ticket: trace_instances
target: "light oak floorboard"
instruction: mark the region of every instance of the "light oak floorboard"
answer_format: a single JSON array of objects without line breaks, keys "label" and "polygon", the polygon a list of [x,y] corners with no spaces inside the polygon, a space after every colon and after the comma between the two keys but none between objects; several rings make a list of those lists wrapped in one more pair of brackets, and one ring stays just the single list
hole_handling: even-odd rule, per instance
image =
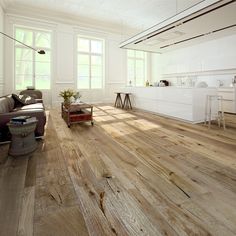
[{"label": "light oak floorboard", "polygon": [[210,130],[202,124],[195,125],[159,116],[139,110],[127,111],[115,108],[111,105],[96,105],[94,109],[94,127],[90,123],[72,124],[70,130],[62,119],[59,110],[53,109],[48,112],[45,137],[38,141],[38,148],[33,154],[16,158],[7,155],[9,144],[0,145],[0,235],[82,235],[161,235],[179,236],[200,235],[236,236],[236,115],[226,114],[226,130],[220,129],[215,123]]}]

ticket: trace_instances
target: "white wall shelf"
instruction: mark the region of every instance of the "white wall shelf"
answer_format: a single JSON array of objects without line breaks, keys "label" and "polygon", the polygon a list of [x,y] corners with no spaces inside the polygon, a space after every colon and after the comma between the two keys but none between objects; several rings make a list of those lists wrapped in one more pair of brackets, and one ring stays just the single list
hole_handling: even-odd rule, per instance
[{"label": "white wall shelf", "polygon": [[202,71],[186,72],[178,73],[162,74],[162,76],[163,78],[172,77],[190,76],[199,76],[197,75],[201,76],[216,75],[221,75],[232,74],[236,74],[236,68],[231,68],[229,69],[224,69],[210,70]]}]

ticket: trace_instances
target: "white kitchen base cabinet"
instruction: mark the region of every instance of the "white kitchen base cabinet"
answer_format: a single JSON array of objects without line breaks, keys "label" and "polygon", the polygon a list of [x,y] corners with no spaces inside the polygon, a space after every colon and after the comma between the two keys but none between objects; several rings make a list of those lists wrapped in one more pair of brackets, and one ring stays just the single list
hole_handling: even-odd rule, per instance
[{"label": "white kitchen base cabinet", "polygon": [[206,95],[217,95],[217,88],[190,88],[172,87],[129,87],[123,88],[122,92],[123,91],[132,93],[132,98],[133,106],[137,108],[167,116],[187,121],[193,123],[199,123],[204,121],[205,117],[205,113]]}]

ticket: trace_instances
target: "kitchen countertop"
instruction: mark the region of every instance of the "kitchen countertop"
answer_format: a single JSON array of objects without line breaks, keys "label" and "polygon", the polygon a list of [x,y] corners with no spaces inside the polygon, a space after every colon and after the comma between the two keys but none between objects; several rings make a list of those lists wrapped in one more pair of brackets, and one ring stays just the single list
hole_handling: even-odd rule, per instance
[{"label": "kitchen countertop", "polygon": [[[162,86],[164,87],[158,86],[127,86],[124,88],[166,88],[170,89],[168,88],[173,89],[173,88],[178,89],[216,89],[219,87],[201,87],[203,88],[199,87],[201,88],[197,87],[193,87],[181,86]],[[223,87],[226,88],[234,88],[232,87]]]}]

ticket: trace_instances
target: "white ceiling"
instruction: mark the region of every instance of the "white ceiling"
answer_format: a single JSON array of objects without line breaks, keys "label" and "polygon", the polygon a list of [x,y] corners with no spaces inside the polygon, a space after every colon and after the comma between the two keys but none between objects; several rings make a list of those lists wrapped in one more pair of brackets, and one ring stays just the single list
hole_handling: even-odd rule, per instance
[{"label": "white ceiling", "polygon": [[0,0],[5,11],[9,13],[36,13],[45,17],[59,17],[65,20],[69,18],[83,22],[94,24],[100,24],[104,26],[114,27],[118,30],[133,29],[137,31],[143,30],[156,24],[197,3],[203,0]]},{"label": "white ceiling", "polygon": [[171,50],[210,40],[229,35],[235,34],[236,30],[236,1],[228,0],[206,0],[183,12],[147,30],[140,33],[121,43],[121,48],[130,48],[140,50],[162,53]]}]

